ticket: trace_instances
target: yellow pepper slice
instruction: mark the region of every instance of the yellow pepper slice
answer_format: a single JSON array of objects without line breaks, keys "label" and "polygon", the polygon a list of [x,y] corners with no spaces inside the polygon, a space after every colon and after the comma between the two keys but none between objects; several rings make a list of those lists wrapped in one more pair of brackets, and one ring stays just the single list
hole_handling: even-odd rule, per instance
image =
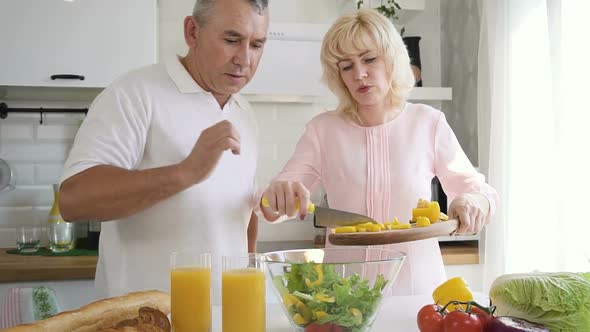
[{"label": "yellow pepper slice", "polygon": [[436,222],[439,220],[440,216],[440,207],[439,203],[435,201],[436,202],[429,202],[427,207],[419,207],[412,210],[413,220],[416,221],[418,217],[427,217],[430,221],[431,222]]},{"label": "yellow pepper slice", "polygon": [[372,224],[368,226],[367,229],[370,232],[378,232],[382,230],[380,224]]},{"label": "yellow pepper slice", "polygon": [[355,308],[351,308],[350,311],[353,317],[355,324],[358,325],[362,324],[363,320],[363,316],[361,311],[359,309]]},{"label": "yellow pepper slice", "polygon": [[[432,295],[434,301],[438,304],[443,305],[443,306],[452,301],[459,301],[464,302],[473,300],[473,295],[466,282],[462,277],[456,277],[448,280],[437,287],[434,291]],[[453,311],[459,308],[467,309],[460,305],[449,305],[448,307],[449,311]]]},{"label": "yellow pepper slice", "polygon": [[421,216],[418,216],[416,220],[416,226],[421,227],[427,227],[431,225],[429,218]]},{"label": "yellow pepper slice", "polygon": [[319,285],[323,282],[323,272],[322,265],[318,264],[314,265],[314,270],[316,271],[317,275],[317,279],[314,281],[310,281],[310,280],[306,278],[305,281],[306,286],[311,288]]},{"label": "yellow pepper slice", "polygon": [[299,325],[305,325],[310,322],[312,314],[310,309],[300,300],[296,296],[289,293],[284,295],[283,300],[288,309],[290,313],[293,313],[293,320]]},{"label": "yellow pepper slice", "polygon": [[444,214],[446,213],[441,212],[440,215],[440,220],[445,221],[447,221],[449,219],[448,215]]},{"label": "yellow pepper slice", "polygon": [[328,314],[328,313],[324,311],[315,311],[314,314],[316,319],[319,320],[329,315]]},{"label": "yellow pepper slice", "polygon": [[354,226],[345,226],[343,227],[338,227],[334,229],[335,231],[335,233],[352,233],[357,232],[357,228]]},{"label": "yellow pepper slice", "polygon": [[315,299],[322,302],[330,303],[334,303],[335,301],[335,297],[326,295],[326,294],[319,293],[314,296]]},{"label": "yellow pepper slice", "polygon": [[409,229],[413,227],[409,224],[399,224],[395,225],[396,224],[392,225],[392,228],[395,229]]}]

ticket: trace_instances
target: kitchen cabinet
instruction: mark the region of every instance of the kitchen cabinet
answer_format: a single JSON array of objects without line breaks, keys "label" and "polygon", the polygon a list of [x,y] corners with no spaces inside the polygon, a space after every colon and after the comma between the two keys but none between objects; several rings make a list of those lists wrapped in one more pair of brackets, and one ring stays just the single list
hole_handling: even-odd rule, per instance
[{"label": "kitchen cabinet", "polygon": [[0,4],[0,75],[0,86],[83,87],[105,87],[117,77],[133,68],[155,63],[157,54],[157,0],[3,0]]}]

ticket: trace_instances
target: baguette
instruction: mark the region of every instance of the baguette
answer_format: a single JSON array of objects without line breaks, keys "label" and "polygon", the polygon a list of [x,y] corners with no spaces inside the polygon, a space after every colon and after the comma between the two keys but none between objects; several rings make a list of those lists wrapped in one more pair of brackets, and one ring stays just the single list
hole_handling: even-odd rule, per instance
[{"label": "baguette", "polygon": [[122,296],[104,299],[91,303],[76,310],[64,312],[49,318],[29,324],[25,324],[2,330],[4,332],[95,332],[116,327],[119,322],[134,319],[138,317],[139,308],[146,307],[157,309],[167,316],[170,312],[170,297],[168,293],[153,290],[149,291],[134,292]]}]

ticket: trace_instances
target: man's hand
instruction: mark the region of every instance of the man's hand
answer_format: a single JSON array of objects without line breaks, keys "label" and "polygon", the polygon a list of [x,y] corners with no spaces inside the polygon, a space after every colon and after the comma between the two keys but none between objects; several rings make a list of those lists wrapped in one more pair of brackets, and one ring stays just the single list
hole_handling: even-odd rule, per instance
[{"label": "man's hand", "polygon": [[484,225],[486,217],[489,212],[490,208],[489,202],[483,194],[475,193],[471,193],[467,194],[462,194],[456,197],[451,203],[449,207],[449,218],[455,219],[459,219],[459,227],[457,231],[458,234],[475,234],[480,232]]},{"label": "man's hand", "polygon": [[270,221],[273,221],[284,215],[292,217],[299,212],[300,218],[303,220],[307,214],[310,202],[310,192],[301,182],[281,181],[275,181],[265,190],[262,197],[268,199],[269,207],[264,207],[261,200],[260,207],[266,219]]},{"label": "man's hand", "polygon": [[206,129],[202,132],[193,149],[187,158],[180,163],[188,178],[188,181],[193,184],[199,183],[207,179],[216,167],[224,151],[231,150],[234,155],[240,154],[240,135],[232,124],[228,121],[224,120]]}]

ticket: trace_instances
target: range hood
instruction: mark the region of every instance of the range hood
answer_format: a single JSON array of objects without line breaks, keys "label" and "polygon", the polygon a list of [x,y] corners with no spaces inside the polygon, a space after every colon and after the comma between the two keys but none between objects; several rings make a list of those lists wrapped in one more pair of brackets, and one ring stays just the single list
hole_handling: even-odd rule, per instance
[{"label": "range hood", "polygon": [[321,81],[322,70],[320,62],[320,51],[323,38],[330,25],[326,24],[277,22],[270,22],[267,43],[257,71],[251,82],[242,90],[242,94],[251,101],[266,102],[312,102],[323,99],[331,94],[328,89]]}]

